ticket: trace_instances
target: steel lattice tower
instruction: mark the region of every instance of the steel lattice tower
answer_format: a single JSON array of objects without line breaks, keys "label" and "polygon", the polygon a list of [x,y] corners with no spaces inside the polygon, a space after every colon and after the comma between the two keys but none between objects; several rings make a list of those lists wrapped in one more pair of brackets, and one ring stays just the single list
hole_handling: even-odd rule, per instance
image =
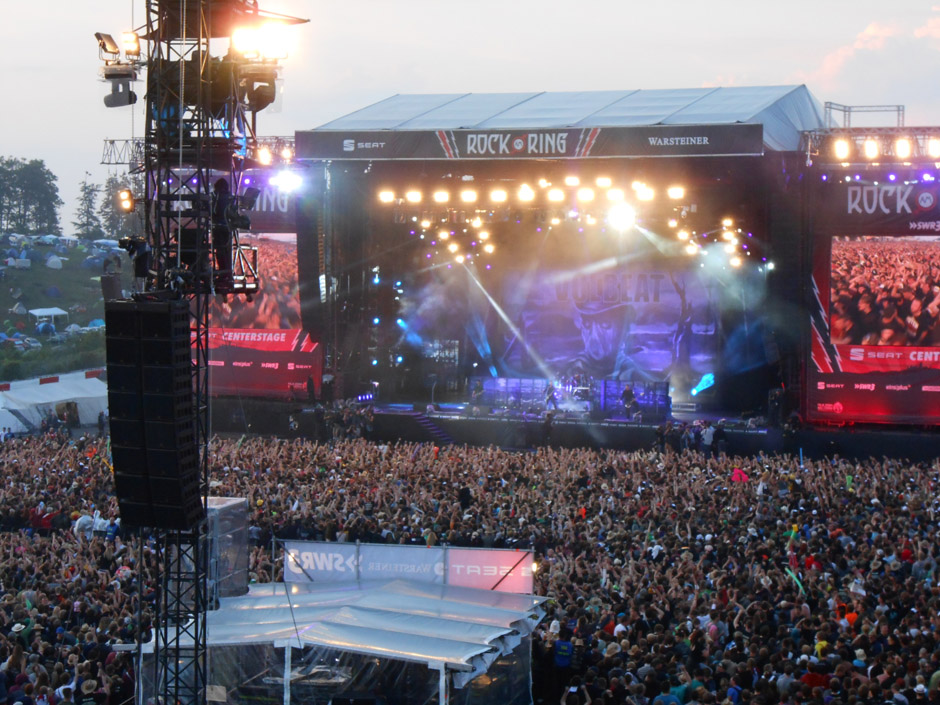
[{"label": "steel lattice tower", "polygon": [[[234,195],[254,139],[246,113],[251,109],[243,81],[240,87],[237,57],[213,58],[210,54],[210,41],[230,37],[236,24],[258,22],[257,4],[246,0],[147,0],[147,39],[149,43],[147,66],[146,126],[144,146],[146,237],[152,251],[149,291],[161,296],[188,300],[190,309],[195,430],[203,503],[208,493],[209,389],[209,312],[211,297],[216,294],[216,254],[213,250],[213,180],[226,179]],[[164,530],[157,532],[158,554],[163,562],[156,628],[156,690],[163,704],[185,705],[206,703],[207,667],[206,614],[210,606],[208,552],[205,520],[184,531]],[[230,293],[252,293],[257,287],[257,270],[253,269],[228,289]],[[236,231],[234,260],[246,259],[238,248]]]}]

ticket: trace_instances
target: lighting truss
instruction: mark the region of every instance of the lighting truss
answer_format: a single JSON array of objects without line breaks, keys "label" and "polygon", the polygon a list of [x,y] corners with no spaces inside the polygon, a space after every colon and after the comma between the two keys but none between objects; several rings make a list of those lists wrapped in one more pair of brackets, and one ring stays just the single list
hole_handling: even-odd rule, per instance
[{"label": "lighting truss", "polygon": [[[806,154],[808,164],[818,163],[831,165],[844,164],[856,166],[889,163],[893,165],[909,163],[940,162],[940,152],[935,151],[940,147],[940,127],[895,127],[859,128],[835,128],[803,132],[800,150]],[[848,143],[849,153],[845,159],[838,158],[833,150],[838,140],[844,140]],[[909,140],[911,153],[907,156],[896,156],[896,146],[901,139]],[[878,147],[877,157],[869,158],[865,157],[865,143],[870,140],[874,140]]]}]

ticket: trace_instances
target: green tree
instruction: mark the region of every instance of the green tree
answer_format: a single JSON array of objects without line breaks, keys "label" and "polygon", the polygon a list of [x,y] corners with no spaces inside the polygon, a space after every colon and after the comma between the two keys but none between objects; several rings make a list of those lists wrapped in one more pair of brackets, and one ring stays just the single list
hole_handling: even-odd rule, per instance
[{"label": "green tree", "polygon": [[20,158],[2,157],[0,161],[0,232],[17,232],[23,234],[57,234],[61,233],[58,215],[58,209],[63,203],[59,195],[56,176],[47,168],[42,160],[25,160]]},{"label": "green tree", "polygon": [[96,202],[100,186],[89,181],[90,173],[86,172],[85,177],[79,186],[80,190],[76,212],[76,218],[72,223],[76,235],[86,238],[95,239],[103,237],[104,232],[96,210]]},{"label": "green tree", "polygon": [[119,208],[117,196],[118,192],[124,188],[134,188],[127,178],[110,174],[102,188],[102,196],[98,210],[98,214],[102,228],[108,237],[115,239],[125,236],[139,233],[141,229],[141,222],[136,212],[127,213]]}]

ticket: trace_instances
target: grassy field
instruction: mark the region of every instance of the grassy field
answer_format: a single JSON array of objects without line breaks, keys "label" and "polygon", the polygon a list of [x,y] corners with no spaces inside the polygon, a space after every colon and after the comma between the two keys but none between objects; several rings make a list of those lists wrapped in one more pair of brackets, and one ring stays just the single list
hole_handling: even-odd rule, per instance
[{"label": "grassy field", "polygon": [[[60,256],[63,266],[58,270],[46,267],[42,260],[33,262],[29,269],[4,268],[0,285],[0,331],[10,335],[18,331],[43,343],[41,350],[19,350],[7,345],[0,345],[0,382],[103,365],[105,357],[104,337],[102,333],[89,333],[72,336],[58,344],[50,344],[47,338],[36,334],[35,321],[27,314],[18,314],[13,311],[18,302],[26,309],[57,307],[69,312],[69,322],[85,328],[94,319],[103,319],[104,309],[100,283],[101,267],[86,268],[81,265],[89,254],[77,248],[72,248]],[[131,288],[130,261],[124,258],[121,276],[123,288]],[[50,247],[34,246],[34,250],[45,257],[55,251]],[[59,324],[57,332],[62,333],[67,324]],[[4,250],[10,245],[3,245]]]}]

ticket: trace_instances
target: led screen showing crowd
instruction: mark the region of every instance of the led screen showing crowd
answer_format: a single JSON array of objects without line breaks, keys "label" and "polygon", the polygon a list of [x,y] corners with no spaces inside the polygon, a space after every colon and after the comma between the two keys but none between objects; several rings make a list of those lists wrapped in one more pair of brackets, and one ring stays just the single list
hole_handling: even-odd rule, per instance
[{"label": "led screen showing crowd", "polygon": [[858,236],[833,238],[831,252],[830,338],[832,343],[868,346],[899,346],[940,347],[940,236]]}]

